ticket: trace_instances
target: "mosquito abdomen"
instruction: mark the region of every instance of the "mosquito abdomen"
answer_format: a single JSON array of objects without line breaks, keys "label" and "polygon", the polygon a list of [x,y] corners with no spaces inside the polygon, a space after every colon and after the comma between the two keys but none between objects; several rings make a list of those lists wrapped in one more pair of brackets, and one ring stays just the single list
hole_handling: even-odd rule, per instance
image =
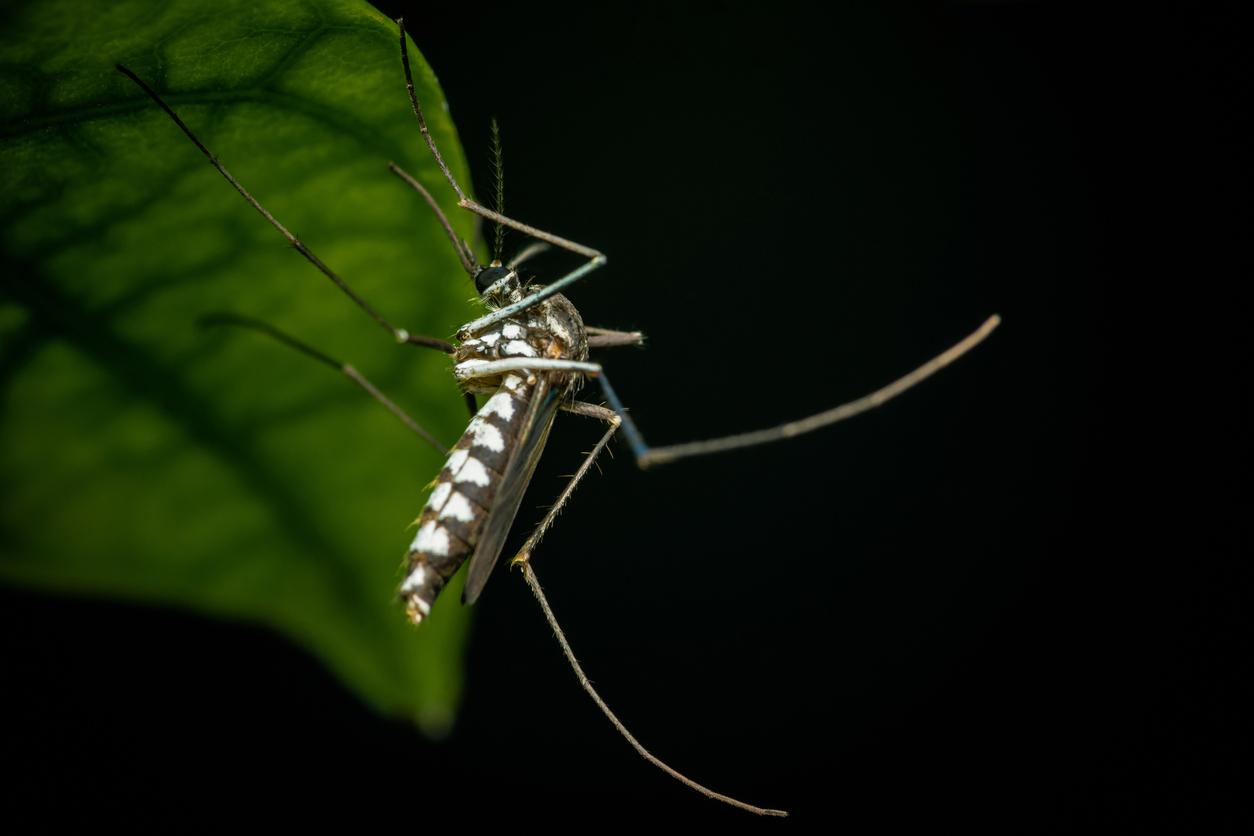
[{"label": "mosquito abdomen", "polygon": [[446,583],[474,550],[481,526],[491,510],[497,487],[511,455],[516,447],[517,433],[533,389],[522,376],[510,375],[471,420],[466,431],[452,450],[417,521],[418,530],[407,556],[407,574],[399,590],[411,622],[418,625],[429,613],[432,605]]}]

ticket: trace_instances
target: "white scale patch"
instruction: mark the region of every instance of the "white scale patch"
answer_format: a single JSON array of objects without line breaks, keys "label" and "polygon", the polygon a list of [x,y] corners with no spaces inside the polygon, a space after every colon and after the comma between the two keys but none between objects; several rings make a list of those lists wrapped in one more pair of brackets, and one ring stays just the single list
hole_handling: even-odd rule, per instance
[{"label": "white scale patch", "polygon": [[507,323],[501,329],[501,333],[507,340],[515,340],[522,339],[525,334],[524,329],[519,325],[512,323]]},{"label": "white scale patch", "polygon": [[513,340],[508,342],[502,351],[503,354],[511,356],[536,357],[536,353],[530,344],[522,340]]},{"label": "white scale patch", "polygon": [[457,448],[449,456],[446,463],[445,468],[454,474],[458,472],[469,457],[469,451],[464,448]]},{"label": "white scale patch", "polygon": [[515,412],[514,400],[507,392],[498,392],[489,399],[479,414],[486,416],[489,415],[497,415],[507,422],[511,420]]},{"label": "white scale patch", "polygon": [[480,342],[489,347],[494,347],[501,338],[501,333],[496,332],[492,332],[481,335],[475,342]]},{"label": "white scale patch", "polygon": [[419,564],[404,581],[400,588],[401,593],[408,593],[421,587],[425,581],[426,568],[423,564]]},{"label": "white scale patch", "polygon": [[486,447],[494,452],[502,452],[505,448],[505,438],[496,427],[486,421],[476,414],[466,427],[466,435],[470,435],[470,446],[477,447]]},{"label": "white scale patch", "polygon": [[427,504],[428,508],[438,511],[444,505],[452,490],[452,485],[448,482],[440,482],[432,492]]},{"label": "white scale patch", "polygon": [[524,382],[522,378],[514,375],[511,375],[506,377],[503,383],[503,387],[511,391],[516,391],[520,389]]},{"label": "white scale patch", "polygon": [[476,417],[470,423],[468,430],[473,434],[472,445],[484,447],[494,452],[502,452],[505,448],[504,438],[501,433],[495,426]]},{"label": "white scale patch", "polygon": [[475,516],[474,508],[466,497],[460,493],[454,492],[449,498],[440,514],[440,519],[450,518],[465,522],[470,522],[474,520]]},{"label": "white scale patch", "polygon": [[449,554],[450,543],[448,532],[433,520],[429,520],[421,526],[409,550],[428,554],[444,556]]},{"label": "white scale patch", "polygon": [[475,458],[467,458],[464,464],[457,472],[454,478],[458,484],[468,483],[480,486],[490,485],[491,477],[486,467]]}]

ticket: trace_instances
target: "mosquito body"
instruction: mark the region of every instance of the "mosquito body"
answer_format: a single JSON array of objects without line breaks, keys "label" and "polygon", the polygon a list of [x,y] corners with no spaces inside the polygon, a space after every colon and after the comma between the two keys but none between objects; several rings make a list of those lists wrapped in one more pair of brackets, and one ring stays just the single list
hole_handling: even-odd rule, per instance
[{"label": "mosquito body", "polygon": [[[495,564],[560,405],[570,399],[583,384],[580,374],[559,370],[541,374],[525,369],[469,378],[461,385],[465,393],[490,395],[450,453],[417,524],[418,530],[407,556],[408,570],[399,592],[412,623],[420,624],[444,585],[467,559],[474,556],[463,597],[467,604],[474,601]],[[589,342],[581,316],[567,298],[559,294],[462,342],[456,349],[454,372],[460,376],[509,358],[586,362]],[[515,269],[490,266],[479,273],[475,280],[490,310],[520,301],[540,288],[524,286]]]},{"label": "mosquito body", "polygon": [[[495,259],[481,266],[469,245],[457,237],[439,205],[422,183],[392,163],[389,169],[428,202],[489,312],[457,329],[458,344],[412,334],[388,321],[289,231],[238,182],[150,86],[125,67],[118,68],[162,108],[232,186],[314,266],[399,343],[444,351],[453,360],[453,373],[474,414],[461,438],[450,451],[354,369],[262,321],[233,314],[212,315],[203,321],[249,328],[263,333],[339,371],[447,457],[417,523],[399,594],[410,621],[421,624],[448,580],[468,561],[463,602],[474,603],[496,564],[559,410],[605,422],[606,430],[513,559],[520,566],[581,685],[615,727],[642,757],[685,785],[713,799],[761,815],[787,815],[783,811],[757,807],[713,791],[680,774],[644,748],[610,710],[585,675],[540,586],[531,563],[534,549],[620,426],[639,467],[789,439],[875,408],[940,370],[982,341],[1001,321],[994,315],[963,340],[899,379],[866,396],[818,414],[767,429],[664,447],[649,447],[628,414],[600,364],[589,359],[590,349],[642,344],[643,335],[587,326],[563,291],[607,262],[601,252],[504,216],[497,134],[497,210],[488,209],[467,196],[450,171],[428,130],[412,81],[403,23],[399,22],[402,66],[414,115],[426,144],[462,208],[496,224]],[[532,255],[550,245],[583,257],[588,261],[546,285],[523,281],[517,268]],[[507,263],[501,264],[502,241],[506,227],[537,240]],[[595,379],[607,406],[574,399],[582,386]],[[476,396],[488,396],[478,408]]]}]

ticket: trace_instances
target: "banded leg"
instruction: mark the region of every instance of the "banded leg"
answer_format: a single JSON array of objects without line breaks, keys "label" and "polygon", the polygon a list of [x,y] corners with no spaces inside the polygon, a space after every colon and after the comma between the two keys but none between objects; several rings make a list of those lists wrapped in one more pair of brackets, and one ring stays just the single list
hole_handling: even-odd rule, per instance
[{"label": "banded leg", "polygon": [[596,418],[604,421],[610,426],[603,436],[589,453],[557,499],[511,561],[511,565],[524,564],[528,562],[536,546],[551,527],[578,485],[586,475],[618,429],[622,422],[620,417],[611,409],[594,404],[577,401],[567,405],[563,405],[562,409],[571,413]]},{"label": "banded leg", "polygon": [[[212,165],[251,206],[267,220],[288,242],[298,252],[329,279],[360,308],[391,334],[398,343],[438,349],[447,353],[452,353],[453,347],[445,341],[411,334],[406,329],[395,326],[354,291],[339,275],[334,272],[262,205],[225,167],[191,130],[168,104],[145,82],[124,65],[116,64],[116,69],[130,79],[166,113]],[[446,220],[440,212],[445,228],[451,230]]]},{"label": "banded leg", "polygon": [[600,364],[588,362],[549,358],[514,357],[498,360],[487,361],[474,359],[465,361],[453,367],[453,374],[457,380],[462,381],[485,377],[492,377],[507,372],[530,371],[542,370],[576,372],[589,375],[599,375],[602,371]]},{"label": "banded leg", "polygon": [[[518,221],[485,207],[468,197],[457,182],[438,149],[428,127],[415,91],[408,55],[407,42],[403,19],[397,19],[403,70],[412,109],[422,135],[438,166],[459,198],[459,206],[495,223],[515,229],[531,237],[587,258],[588,262],[520,301],[497,310],[475,320],[459,329],[457,338],[463,340],[504,319],[523,311],[556,294],[606,263],[606,257],[599,251]],[[412,185],[418,182],[394,164],[390,165],[394,172]]]},{"label": "banded leg", "polygon": [[766,429],[742,433],[724,437],[654,448],[648,446],[603,372],[595,373],[610,406],[623,419],[623,428],[639,467],[643,469],[685,458],[766,444],[791,438],[847,419],[881,405],[901,394],[934,374],[965,354],[985,339],[1000,323],[1000,316],[992,315],[974,332],[956,344],[906,375],[866,396],[811,416]]},{"label": "banded leg", "polygon": [[443,455],[447,455],[448,448],[392,401],[351,365],[335,360],[328,355],[258,319],[227,313],[216,313],[201,317],[198,322],[202,326],[208,327],[224,325],[251,329],[270,337],[311,358],[340,372],[389,411],[408,428]]}]

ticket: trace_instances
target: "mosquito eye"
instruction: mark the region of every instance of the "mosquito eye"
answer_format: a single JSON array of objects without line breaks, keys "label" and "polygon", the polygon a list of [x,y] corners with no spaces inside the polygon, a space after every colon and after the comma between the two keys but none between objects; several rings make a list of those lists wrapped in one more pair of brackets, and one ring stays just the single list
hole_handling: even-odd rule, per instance
[{"label": "mosquito eye", "polygon": [[505,267],[490,267],[480,270],[475,277],[475,284],[478,291],[481,295],[489,287],[496,282],[508,275],[510,271]]}]

